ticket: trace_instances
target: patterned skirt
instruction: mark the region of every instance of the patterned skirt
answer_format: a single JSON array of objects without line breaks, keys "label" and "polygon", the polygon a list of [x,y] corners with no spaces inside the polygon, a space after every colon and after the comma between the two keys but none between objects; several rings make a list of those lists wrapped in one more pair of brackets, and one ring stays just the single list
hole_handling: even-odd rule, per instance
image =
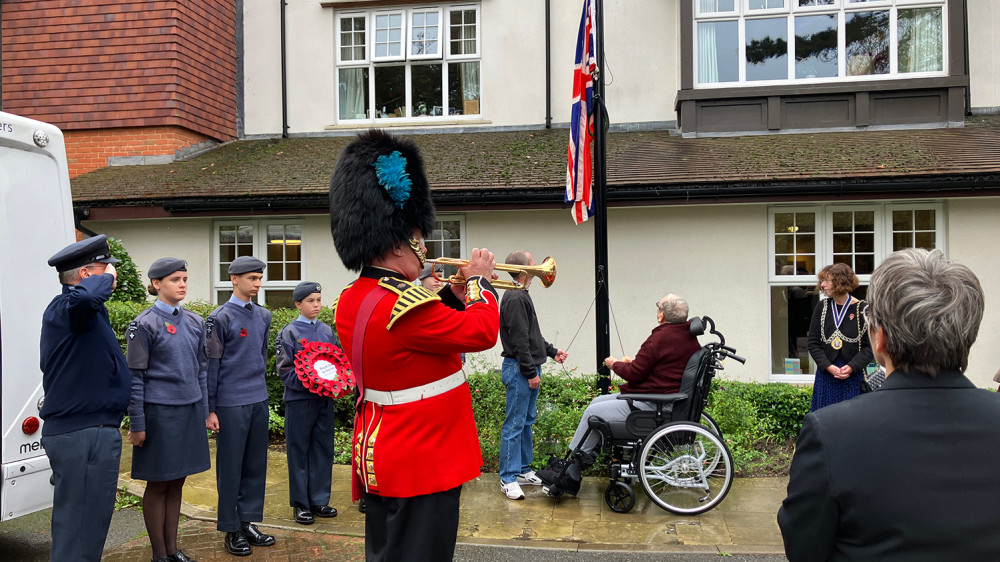
[{"label": "patterned skirt", "polygon": [[[863,373],[857,372],[852,373],[847,379],[838,379],[825,370],[817,370],[815,378],[812,398],[811,411],[846,400],[853,398],[861,394],[861,384]],[[838,360],[833,363],[838,367],[843,367],[847,363]]]}]

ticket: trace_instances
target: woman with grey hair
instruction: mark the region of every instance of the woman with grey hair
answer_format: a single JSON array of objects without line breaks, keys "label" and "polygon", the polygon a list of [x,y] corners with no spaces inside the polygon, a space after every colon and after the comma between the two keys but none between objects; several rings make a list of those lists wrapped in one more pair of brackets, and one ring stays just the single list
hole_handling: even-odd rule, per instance
[{"label": "woman with grey hair", "polygon": [[861,382],[865,367],[872,361],[871,347],[867,334],[867,323],[861,314],[867,303],[851,296],[850,292],[858,287],[859,281],[851,268],[845,264],[838,263],[824,267],[818,275],[820,288],[828,297],[817,304],[813,314],[808,335],[808,349],[817,366],[814,384],[811,411],[854,397],[861,393]]}]

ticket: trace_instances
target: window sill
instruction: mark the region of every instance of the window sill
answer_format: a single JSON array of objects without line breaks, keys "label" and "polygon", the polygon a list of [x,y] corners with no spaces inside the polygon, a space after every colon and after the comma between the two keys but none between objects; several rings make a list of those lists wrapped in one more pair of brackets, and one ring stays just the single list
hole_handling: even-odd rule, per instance
[{"label": "window sill", "polygon": [[398,119],[371,121],[328,125],[323,128],[328,131],[395,127],[420,128],[441,127],[461,125],[488,125],[493,124],[491,120],[477,118],[475,119],[455,119],[430,121],[420,120],[404,120]]}]

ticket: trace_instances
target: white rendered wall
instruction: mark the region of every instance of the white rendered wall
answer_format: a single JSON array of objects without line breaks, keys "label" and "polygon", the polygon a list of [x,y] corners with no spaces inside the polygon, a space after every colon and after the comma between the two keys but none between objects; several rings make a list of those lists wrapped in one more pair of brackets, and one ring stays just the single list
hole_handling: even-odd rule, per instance
[{"label": "white rendered wall", "polygon": [[[673,96],[679,86],[679,6],[676,0],[611,0],[605,5],[608,111],[614,123],[674,121]],[[486,126],[537,126],[545,123],[545,16],[543,0],[481,0],[481,108]],[[287,0],[286,17],[287,110],[290,134],[320,133],[336,123],[335,9],[322,7],[317,0]],[[244,1],[244,126],[246,135],[281,135],[281,102],[280,11],[278,1],[250,0]],[[582,4],[579,0],[551,0],[551,51],[552,117],[554,123],[569,123],[573,64]]]},{"label": "white rendered wall", "polygon": [[976,108],[1000,108],[1000,53],[1000,0],[968,0],[969,61],[971,107]]},{"label": "white rendered wall", "polygon": [[213,266],[212,247],[212,219],[169,219],[120,220],[112,221],[86,221],[82,224],[92,231],[120,239],[139,270],[144,285],[149,283],[147,271],[155,260],[165,257],[173,257],[188,261],[188,291],[185,301],[190,302],[198,300],[212,301],[212,270]]}]

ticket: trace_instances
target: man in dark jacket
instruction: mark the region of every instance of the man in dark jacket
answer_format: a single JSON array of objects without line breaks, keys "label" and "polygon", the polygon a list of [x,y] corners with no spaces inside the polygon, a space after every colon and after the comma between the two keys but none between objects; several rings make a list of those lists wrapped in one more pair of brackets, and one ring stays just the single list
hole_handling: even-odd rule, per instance
[{"label": "man in dark jacket", "polygon": [[[533,457],[533,443],[532,426],[536,419],[536,402],[540,385],[541,366],[550,357],[561,363],[567,358],[566,352],[557,349],[542,338],[533,303],[528,290],[532,277],[525,273],[511,273],[512,278],[524,286],[524,290],[506,290],[500,305],[500,337],[503,349],[502,380],[506,388],[506,411],[501,433],[500,462],[501,491],[510,499],[518,500],[525,498],[520,484],[541,485],[541,481],[530,468]],[[531,266],[536,265],[530,252],[516,251],[507,256],[505,263],[514,265]]]},{"label": "man in dark jacket", "polygon": [[55,486],[52,511],[50,560],[100,561],[114,507],[121,450],[120,425],[129,403],[131,376],[120,346],[112,329],[105,305],[117,282],[116,259],[111,257],[106,237],[102,234],[70,245],[47,260],[59,273],[63,292],[51,301],[43,315],[40,346],[40,366],[43,373],[44,404],[40,413],[43,420],[42,441],[52,468]]},{"label": "man in dark jacket", "polygon": [[909,249],[894,253],[872,273],[868,294],[867,320],[875,360],[885,368],[887,378],[880,390],[818,410],[806,416],[792,462],[788,493],[777,516],[788,560],[877,560],[881,561],[1000,560],[1000,512],[998,508],[1000,449],[993,446],[1000,423],[1000,395],[978,388],[965,376],[969,351],[976,338],[984,311],[984,293],[976,276],[967,267],[947,260],[939,250]]}]

